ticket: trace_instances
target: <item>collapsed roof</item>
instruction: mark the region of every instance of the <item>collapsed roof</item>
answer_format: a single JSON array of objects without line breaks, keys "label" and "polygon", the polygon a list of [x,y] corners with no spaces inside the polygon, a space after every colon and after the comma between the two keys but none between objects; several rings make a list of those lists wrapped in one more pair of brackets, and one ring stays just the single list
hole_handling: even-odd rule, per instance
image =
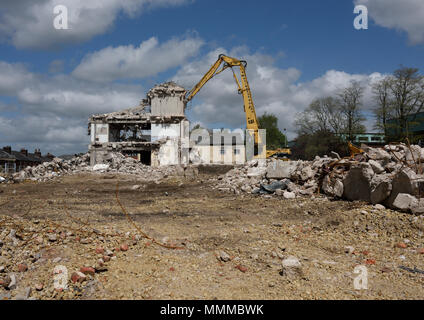
[{"label": "collapsed roof", "polygon": [[152,99],[156,98],[177,97],[184,99],[186,93],[186,89],[171,81],[169,82],[157,85],[147,92],[147,98],[142,100],[139,106],[110,113],[93,115],[89,118],[89,122],[104,121],[110,122],[111,121],[122,122],[129,121],[148,122],[152,120],[171,120],[171,118],[185,118],[185,115],[178,115],[166,116],[154,115],[150,112],[149,107],[152,103]]},{"label": "collapsed roof", "polygon": [[150,90],[147,94],[147,98],[151,100],[152,98],[157,97],[162,98],[172,96],[170,97],[177,96],[185,96],[186,90],[186,89],[178,85],[174,82],[170,81],[172,82],[169,82],[157,85]]}]

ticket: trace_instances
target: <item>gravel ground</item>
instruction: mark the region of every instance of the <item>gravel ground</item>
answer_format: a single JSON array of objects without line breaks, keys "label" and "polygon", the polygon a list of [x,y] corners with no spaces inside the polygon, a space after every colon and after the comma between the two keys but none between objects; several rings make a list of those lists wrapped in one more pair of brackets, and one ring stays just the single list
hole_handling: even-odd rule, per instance
[{"label": "gravel ground", "polygon": [[[323,197],[286,200],[276,196],[232,195],[213,190],[210,179],[213,175],[202,174],[195,180],[173,178],[157,183],[144,182],[132,176],[118,175],[82,175],[62,177],[50,182],[0,185],[0,299],[314,299],[424,299],[424,244],[424,217],[378,209],[359,202],[331,201]],[[355,290],[354,280],[357,276],[354,272],[356,266],[365,266],[368,273],[368,290]],[[67,285],[65,290],[55,289],[54,280],[65,276]],[[119,199],[129,216],[124,213],[116,198],[116,190],[119,181]],[[61,274],[55,274],[56,266],[65,266]]]}]

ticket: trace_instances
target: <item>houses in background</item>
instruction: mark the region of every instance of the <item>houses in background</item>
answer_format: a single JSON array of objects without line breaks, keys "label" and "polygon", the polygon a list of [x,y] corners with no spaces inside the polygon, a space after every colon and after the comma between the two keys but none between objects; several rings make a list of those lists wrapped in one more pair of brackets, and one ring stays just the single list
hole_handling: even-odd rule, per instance
[{"label": "houses in background", "polygon": [[19,151],[13,151],[9,145],[0,149],[0,172],[7,173],[13,173],[18,172],[24,169],[29,166],[31,167],[36,166],[42,163],[51,161],[56,157],[53,155],[48,153],[47,155],[42,156],[40,149],[35,149],[34,153],[29,153],[27,149],[22,149]]}]

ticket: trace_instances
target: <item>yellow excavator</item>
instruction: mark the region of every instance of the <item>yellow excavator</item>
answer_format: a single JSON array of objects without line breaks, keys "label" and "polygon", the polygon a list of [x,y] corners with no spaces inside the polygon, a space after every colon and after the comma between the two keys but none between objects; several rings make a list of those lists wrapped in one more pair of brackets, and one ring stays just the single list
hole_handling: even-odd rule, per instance
[{"label": "yellow excavator", "polygon": [[348,147],[350,151],[351,157],[352,158],[353,158],[358,155],[362,155],[366,152],[364,150],[352,144],[353,143],[349,141],[348,143]]},{"label": "yellow excavator", "polygon": [[[197,84],[187,93],[186,98],[187,102],[191,101],[207,82],[220,73],[229,68],[232,70],[234,78],[238,87],[238,93],[243,96],[244,105],[244,109],[246,116],[247,129],[254,131],[255,149],[255,154],[259,157],[268,157],[277,155],[282,153],[286,155],[291,154],[291,151],[285,152],[288,150],[284,148],[284,152],[279,152],[283,149],[277,150],[270,150],[266,151],[266,147],[261,150],[257,150],[257,146],[261,144],[261,140],[259,134],[258,135],[259,126],[253,101],[252,95],[246,74],[247,62],[243,60],[240,60],[221,54],[216,62]],[[240,81],[233,68],[238,67],[240,71]],[[223,63],[222,69],[220,68]]]},{"label": "yellow excavator", "polygon": [[289,161],[290,157],[292,154],[292,152],[290,148],[278,148],[280,149],[272,150],[267,150],[267,158],[275,158],[280,159],[285,161]]}]

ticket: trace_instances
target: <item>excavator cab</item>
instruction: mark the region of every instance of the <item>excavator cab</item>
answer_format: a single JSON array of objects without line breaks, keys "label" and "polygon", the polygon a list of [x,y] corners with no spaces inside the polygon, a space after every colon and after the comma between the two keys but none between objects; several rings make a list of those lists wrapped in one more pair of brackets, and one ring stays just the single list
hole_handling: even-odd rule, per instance
[{"label": "excavator cab", "polygon": [[285,161],[290,161],[290,158],[292,154],[291,149],[287,148],[279,148],[281,149],[271,150],[267,150],[267,158],[273,158]]}]

